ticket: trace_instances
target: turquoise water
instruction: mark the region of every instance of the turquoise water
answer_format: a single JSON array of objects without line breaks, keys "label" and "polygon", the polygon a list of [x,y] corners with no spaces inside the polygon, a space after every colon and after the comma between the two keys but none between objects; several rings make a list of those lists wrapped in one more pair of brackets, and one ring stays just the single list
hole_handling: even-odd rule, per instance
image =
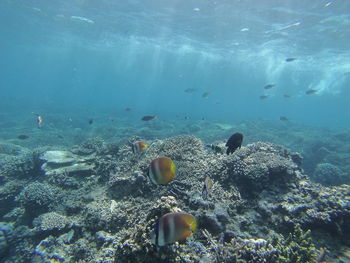
[{"label": "turquoise water", "polygon": [[[1,113],[21,121],[24,116],[31,117],[31,111],[45,116],[56,113],[64,114],[68,118],[77,114],[82,118],[98,118],[105,115],[138,121],[143,115],[156,115],[162,120],[173,120],[177,116],[231,123],[264,119],[279,122],[279,117],[284,116],[293,122],[330,128],[348,128],[350,124],[349,110],[350,92],[350,29],[350,3],[346,1],[278,1],[135,1],[31,1],[3,0],[0,4],[0,39],[1,58],[0,63]],[[305,95],[308,89],[317,89],[317,94]],[[276,86],[266,91],[264,86],[272,83]],[[289,63],[284,60],[291,57],[297,59]],[[183,92],[188,88],[195,89],[193,93]],[[132,113],[124,112],[127,107],[132,108]],[[204,92],[210,92],[208,97],[202,98]],[[260,99],[260,95],[268,95],[267,99]],[[285,93],[292,98],[284,98]]]},{"label": "turquoise water", "polygon": [[[350,262],[350,113],[350,0],[345,0],[92,0],[0,0],[0,263],[86,262],[107,263],[116,262],[151,263],[234,262],[274,263],[289,262],[311,263],[318,262],[339,263]],[[187,227],[180,225],[179,211],[188,213],[199,222],[197,231],[182,241],[174,237]],[[243,133],[243,143],[232,141],[237,151],[227,156],[226,141],[235,133]],[[132,151],[131,145],[143,145],[145,150]],[[194,232],[196,223],[192,222],[190,232]],[[171,173],[163,169],[171,166]],[[161,220],[163,227],[156,227]]]}]

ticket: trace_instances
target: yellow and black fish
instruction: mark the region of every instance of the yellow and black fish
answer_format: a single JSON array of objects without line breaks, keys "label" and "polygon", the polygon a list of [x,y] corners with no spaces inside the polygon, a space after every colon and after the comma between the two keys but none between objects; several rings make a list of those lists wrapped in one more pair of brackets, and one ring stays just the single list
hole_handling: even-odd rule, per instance
[{"label": "yellow and black fish", "polygon": [[213,180],[208,176],[205,177],[207,178],[205,178],[202,190],[202,195],[203,199],[208,199],[209,195],[210,196],[212,188],[214,184]]},{"label": "yellow and black fish", "polygon": [[148,175],[152,183],[157,184],[163,185],[167,184],[174,179],[176,171],[176,167],[174,163],[170,158],[166,157],[159,157],[161,158],[153,159],[148,169]]},{"label": "yellow and black fish", "polygon": [[162,246],[176,242],[184,239],[191,235],[195,231],[197,227],[197,222],[196,218],[192,215],[187,213],[179,212],[177,213],[169,213],[162,216],[156,224],[152,238],[152,242],[158,246]]},{"label": "yellow and black fish", "polygon": [[136,154],[145,152],[148,148],[149,146],[148,144],[142,141],[137,141],[133,143],[131,144],[133,145],[131,145],[133,153]]}]

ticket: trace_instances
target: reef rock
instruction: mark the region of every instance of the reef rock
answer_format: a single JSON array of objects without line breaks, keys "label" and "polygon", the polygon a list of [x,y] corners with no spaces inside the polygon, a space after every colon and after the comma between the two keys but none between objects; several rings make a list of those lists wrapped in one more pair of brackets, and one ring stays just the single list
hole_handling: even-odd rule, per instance
[{"label": "reef rock", "polygon": [[8,249],[9,248],[9,244],[8,240],[10,235],[12,231],[12,227],[8,224],[3,222],[0,222],[0,259],[2,258]]},{"label": "reef rock", "polygon": [[84,157],[74,154],[68,151],[47,151],[42,154],[40,158],[44,163],[42,164],[41,169],[44,171],[45,175],[52,175],[64,173],[73,174],[87,175],[91,174],[94,168],[94,164],[90,163],[92,159],[93,161],[93,157],[86,156]]}]

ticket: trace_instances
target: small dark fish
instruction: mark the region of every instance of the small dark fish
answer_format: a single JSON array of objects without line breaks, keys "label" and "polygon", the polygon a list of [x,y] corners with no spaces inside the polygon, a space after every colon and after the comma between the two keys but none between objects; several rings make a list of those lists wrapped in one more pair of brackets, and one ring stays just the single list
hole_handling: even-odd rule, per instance
[{"label": "small dark fish", "polygon": [[282,121],[289,121],[289,119],[288,118],[284,116],[280,116],[279,120],[280,119]]},{"label": "small dark fish", "polygon": [[298,58],[289,57],[291,58],[286,58],[285,61],[287,62],[291,62],[296,60]]},{"label": "small dark fish", "polygon": [[261,100],[269,98],[268,97],[268,95],[262,95],[259,97]]},{"label": "small dark fish", "polygon": [[206,98],[209,97],[210,93],[209,92],[205,92],[202,94],[202,98]]},{"label": "small dark fish", "polygon": [[217,154],[223,154],[224,152],[224,151],[220,146],[213,144],[208,144],[210,145],[205,145]]},{"label": "small dark fish", "polygon": [[227,148],[228,146],[226,153],[228,155],[234,152],[237,148],[241,148],[241,146],[243,139],[243,134],[239,133],[235,133],[229,138],[226,144]]},{"label": "small dark fish", "polygon": [[16,137],[19,139],[24,140],[29,138],[29,136],[27,135],[20,135]]},{"label": "small dark fish", "polygon": [[43,117],[40,115],[36,113],[32,112],[32,114],[36,115],[38,128],[41,128],[43,124]]},{"label": "small dark fish", "polygon": [[264,89],[270,89],[276,86],[274,85],[276,84],[268,84],[264,86]]},{"label": "small dark fish", "polygon": [[95,120],[91,119],[88,121],[89,126],[90,125],[94,123],[92,122]]},{"label": "small dark fish", "polygon": [[141,120],[145,121],[149,121],[154,119],[157,117],[155,115],[151,116],[149,115],[147,115],[141,118]]},{"label": "small dark fish", "polygon": [[185,89],[184,92],[189,93],[193,93],[197,90],[193,88],[187,88],[189,89]]},{"label": "small dark fish", "polygon": [[217,105],[222,103],[219,101],[215,101],[214,104],[218,104]]},{"label": "small dark fish", "polygon": [[314,94],[318,92],[318,90],[313,89],[309,89],[304,93],[308,95]]},{"label": "small dark fish", "polygon": [[126,110],[125,111],[129,112],[133,110],[132,109],[128,107],[124,109]]},{"label": "small dark fish", "polygon": [[189,117],[185,116],[184,118],[185,120],[189,119]]},{"label": "small dark fish", "polygon": [[283,97],[286,98],[291,98],[291,96],[287,94],[284,94]]}]

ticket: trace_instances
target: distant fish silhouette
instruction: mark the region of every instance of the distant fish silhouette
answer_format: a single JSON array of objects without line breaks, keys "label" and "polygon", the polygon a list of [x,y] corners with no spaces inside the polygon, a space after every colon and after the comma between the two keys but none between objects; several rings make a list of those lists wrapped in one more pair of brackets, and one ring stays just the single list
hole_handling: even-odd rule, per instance
[{"label": "distant fish silhouette", "polygon": [[184,92],[189,93],[193,93],[197,90],[193,88],[188,88],[184,90]]},{"label": "distant fish silhouette", "polygon": [[155,114],[154,116],[148,115],[145,116],[140,119],[144,121],[149,121],[155,119],[156,118]]},{"label": "distant fish silhouette", "polygon": [[125,108],[125,111],[130,112],[132,109],[129,107]]},{"label": "distant fish silhouette", "polygon": [[291,98],[291,96],[287,94],[284,94],[283,97],[286,98]]},{"label": "distant fish silhouette", "polygon": [[202,98],[206,98],[209,97],[210,93],[209,92],[205,92],[202,94]]},{"label": "distant fish silhouette", "polygon": [[310,89],[306,90],[305,94],[309,95],[314,94],[318,92],[318,90],[313,89]]},{"label": "distant fish silhouette", "polygon": [[288,118],[284,116],[280,116],[279,120],[280,119],[282,121],[289,121],[289,119]]},{"label": "distant fish silhouette", "polygon": [[264,89],[270,89],[276,86],[274,85],[276,84],[269,84],[265,86],[264,85]]},{"label": "distant fish silhouette", "polygon": [[268,95],[262,95],[259,97],[261,100],[269,98],[268,97]]},{"label": "distant fish silhouette", "polygon": [[93,121],[93,119],[89,119],[88,123],[89,125],[93,124],[94,119]]},{"label": "distant fish silhouette", "polygon": [[29,138],[29,136],[27,135],[20,135],[16,137],[19,139],[24,140]]},{"label": "distant fish silhouette", "polygon": [[298,58],[291,57],[290,58],[286,58],[285,61],[287,62],[291,62],[296,60]]}]

